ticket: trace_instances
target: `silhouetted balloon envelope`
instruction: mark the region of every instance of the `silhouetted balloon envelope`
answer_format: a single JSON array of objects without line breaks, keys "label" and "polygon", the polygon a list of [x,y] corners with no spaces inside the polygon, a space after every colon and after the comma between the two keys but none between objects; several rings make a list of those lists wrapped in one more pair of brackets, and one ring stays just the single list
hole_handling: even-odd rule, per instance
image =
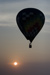
[{"label": "silhouetted balloon envelope", "polygon": [[27,40],[31,40],[30,41],[29,47],[31,48],[32,47],[31,44],[33,40],[42,28],[44,24],[45,20],[45,17],[43,13],[39,10],[35,8],[26,8],[22,10],[18,13],[16,18],[17,24],[19,28],[23,34],[26,38]]}]

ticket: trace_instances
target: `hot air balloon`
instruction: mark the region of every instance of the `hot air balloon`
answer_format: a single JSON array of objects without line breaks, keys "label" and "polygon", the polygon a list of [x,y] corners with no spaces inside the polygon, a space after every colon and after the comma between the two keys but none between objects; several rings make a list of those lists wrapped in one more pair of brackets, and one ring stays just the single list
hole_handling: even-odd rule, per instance
[{"label": "hot air balloon", "polygon": [[39,33],[43,26],[45,22],[45,17],[43,13],[39,10],[35,8],[26,8],[22,10],[17,14],[16,19],[17,24],[20,30],[26,38],[26,39],[30,41],[29,47],[31,48],[33,46],[31,44],[34,39],[38,33]]}]

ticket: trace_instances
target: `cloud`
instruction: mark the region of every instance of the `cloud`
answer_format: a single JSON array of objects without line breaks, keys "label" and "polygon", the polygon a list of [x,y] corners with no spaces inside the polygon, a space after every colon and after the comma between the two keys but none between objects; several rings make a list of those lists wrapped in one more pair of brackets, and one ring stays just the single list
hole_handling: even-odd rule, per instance
[{"label": "cloud", "polygon": [[7,14],[3,13],[5,14],[0,14],[0,18],[1,16],[0,21],[0,26],[4,26],[9,25],[7,26],[14,25],[16,23],[16,19],[15,21],[16,17],[13,17],[16,15],[12,14]]}]

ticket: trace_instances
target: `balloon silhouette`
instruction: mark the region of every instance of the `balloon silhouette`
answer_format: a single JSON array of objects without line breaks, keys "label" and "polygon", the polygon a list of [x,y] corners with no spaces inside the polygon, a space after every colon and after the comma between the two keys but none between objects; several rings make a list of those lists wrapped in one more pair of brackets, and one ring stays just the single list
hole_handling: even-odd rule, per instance
[{"label": "balloon silhouette", "polygon": [[45,16],[44,15],[40,10],[33,8],[27,8],[22,10],[17,14],[16,21],[18,26],[21,31],[26,38],[26,39],[30,41],[29,47],[31,48],[33,46],[31,44],[33,40],[42,28],[44,24],[45,20]]}]

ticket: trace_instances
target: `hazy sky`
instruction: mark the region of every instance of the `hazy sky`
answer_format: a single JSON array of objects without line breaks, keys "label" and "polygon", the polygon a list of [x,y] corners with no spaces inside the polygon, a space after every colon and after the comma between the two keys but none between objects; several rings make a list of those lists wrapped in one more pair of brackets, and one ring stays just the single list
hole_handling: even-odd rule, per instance
[{"label": "hazy sky", "polygon": [[[38,75],[36,74],[41,75],[50,75],[50,0],[0,0],[0,75]],[[25,8],[29,8],[28,7],[36,8],[42,11],[45,15],[45,22],[44,26],[40,32],[33,41],[32,43],[32,47],[30,50],[29,45],[29,41],[27,40],[26,39],[20,31],[16,23],[16,16],[19,11]],[[14,63],[12,62],[16,61],[20,63],[19,67],[13,67],[13,65],[8,64],[10,63]]]}]

